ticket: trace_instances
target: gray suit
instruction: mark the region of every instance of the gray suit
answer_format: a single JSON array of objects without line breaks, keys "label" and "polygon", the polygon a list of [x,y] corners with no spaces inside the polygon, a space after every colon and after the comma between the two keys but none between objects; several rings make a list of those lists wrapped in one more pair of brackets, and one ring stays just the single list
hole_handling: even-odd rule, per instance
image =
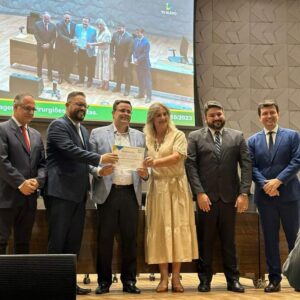
[{"label": "gray suit", "polygon": [[[111,125],[99,128],[94,129],[91,133],[90,140],[91,146],[93,151],[101,155],[112,151],[112,145],[114,145],[114,127],[112,123]],[[92,199],[95,203],[99,204],[103,204],[106,200],[111,190],[112,184],[112,175],[107,176],[103,177],[98,177],[97,172],[97,168],[93,167],[92,166],[91,171],[94,177],[93,179],[92,190]],[[129,128],[129,135],[131,146],[140,147],[145,147],[145,142],[143,133],[135,129]],[[141,183],[141,179],[135,171],[132,174],[134,188],[138,205],[141,206],[142,196]]]},{"label": "gray suit", "polygon": [[[222,241],[222,247],[224,268],[224,272],[228,283],[239,279],[239,274],[237,264],[234,238],[236,210],[234,206],[238,195],[244,193],[249,193],[252,179],[252,172],[250,155],[245,141],[242,132],[227,128],[223,128],[222,137],[222,143],[220,157],[216,153],[214,141],[211,133],[208,128],[202,128],[198,130],[190,133],[188,140],[188,157],[186,161],[186,169],[188,177],[193,193],[196,198],[199,193],[206,193],[212,203],[211,208],[209,212],[203,212],[197,205],[198,215],[198,240],[200,261],[198,275],[200,280],[210,282],[213,274],[212,266],[214,235],[218,231]],[[239,178],[238,169],[239,165],[241,169],[241,179]]]},{"label": "gray suit", "polygon": [[[129,284],[136,282],[136,256],[138,209],[141,204],[141,180],[136,172],[132,172],[133,185],[114,185],[112,181],[114,176],[110,175],[102,177],[98,177],[97,172],[97,168],[92,168],[93,177],[92,199],[97,205],[98,222],[97,249],[97,264],[98,284],[104,286],[110,286],[112,282],[112,258],[114,237],[117,231],[119,231],[122,245],[122,256],[121,279],[123,286]],[[90,141],[93,150],[101,155],[112,151],[112,146],[115,142],[114,124],[104,127],[95,129],[91,132]],[[144,134],[134,129],[130,128],[128,129],[130,144],[132,146],[141,147],[145,147]]]},{"label": "gray suit", "polygon": [[[21,130],[12,118],[9,120],[0,124],[0,253],[4,253],[12,227],[14,226],[15,242],[15,251],[18,253],[25,253],[29,251],[29,242],[31,234],[37,202],[37,192],[27,196],[21,193],[18,187],[27,179],[32,178],[36,178],[41,188],[44,184],[46,175],[45,168],[45,163],[44,148],[40,133],[28,126],[28,133],[30,141],[30,154],[27,150],[26,145]],[[14,214],[19,213],[19,217],[14,221]]]}]

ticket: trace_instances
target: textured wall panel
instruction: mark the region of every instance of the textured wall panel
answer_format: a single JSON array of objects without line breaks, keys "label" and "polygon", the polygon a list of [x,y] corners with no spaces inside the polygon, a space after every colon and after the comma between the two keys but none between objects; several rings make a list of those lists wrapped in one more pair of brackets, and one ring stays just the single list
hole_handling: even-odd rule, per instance
[{"label": "textured wall panel", "polygon": [[211,21],[212,19],[212,0],[196,0],[196,19],[200,21]]},{"label": "textured wall panel", "polygon": [[296,89],[300,88],[300,66],[296,67],[289,67],[288,70],[289,70],[288,75],[288,87],[291,88]]},{"label": "textured wall panel", "polygon": [[294,67],[300,66],[300,46],[299,44],[297,45],[289,45],[287,46],[288,52],[288,66],[296,66]]},{"label": "textured wall panel", "polygon": [[254,23],[261,22],[285,22],[286,20],[286,0],[252,0],[250,6],[250,22],[256,22]]},{"label": "textured wall panel", "polygon": [[195,42],[200,43],[200,42],[205,43],[211,43],[212,41],[212,23],[208,21],[197,21],[195,24]]},{"label": "textured wall panel", "polygon": [[251,88],[260,89],[258,88],[265,89],[270,89],[287,88],[287,68],[288,67],[285,66],[281,67],[251,67],[250,78],[251,76]]},{"label": "textured wall panel", "polygon": [[284,66],[287,64],[286,51],[286,44],[282,44],[284,45],[251,45],[250,48],[250,65],[253,66]]},{"label": "textured wall panel", "polygon": [[287,43],[290,44],[300,44],[300,23],[287,23]]},{"label": "textured wall panel", "polygon": [[250,26],[250,43],[253,44],[282,44],[286,43],[286,27],[285,23],[251,23]]},{"label": "textured wall panel", "polygon": [[249,89],[249,68],[245,67],[236,67],[214,66],[213,69],[213,86],[217,88],[219,87],[236,88],[244,88],[248,87]]},{"label": "textured wall panel", "polygon": [[286,2],[287,6],[287,20],[290,22],[300,22],[300,4],[299,0],[289,0]]},{"label": "textured wall panel", "polygon": [[213,24],[213,42],[216,43],[225,43],[232,44],[243,43],[241,44],[249,43],[249,23],[243,22],[222,22],[214,21]]},{"label": "textured wall panel", "polygon": [[233,44],[235,45],[229,44],[219,44],[216,48],[213,53],[213,64],[216,65],[223,66],[228,65],[228,66],[232,65],[239,66],[245,65],[249,65],[249,45],[247,44]]},{"label": "textured wall panel", "polygon": [[249,5],[248,1],[232,0],[217,0],[213,1],[213,19],[217,21],[236,21],[242,22],[249,21]]},{"label": "textured wall panel", "polygon": [[202,64],[206,64],[211,65],[212,63],[213,50],[214,46],[210,43],[199,43],[198,47],[198,51],[195,51],[195,55],[197,63],[201,65]]}]

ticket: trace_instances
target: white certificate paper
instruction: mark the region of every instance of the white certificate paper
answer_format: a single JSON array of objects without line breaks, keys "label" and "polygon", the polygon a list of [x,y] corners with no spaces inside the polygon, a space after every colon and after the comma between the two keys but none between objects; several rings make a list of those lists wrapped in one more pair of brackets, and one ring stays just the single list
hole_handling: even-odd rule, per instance
[{"label": "white certificate paper", "polygon": [[145,152],[145,148],[139,147],[131,147],[125,146],[113,145],[112,150],[112,152],[118,155],[118,161],[115,165],[117,168],[129,170],[136,171],[137,168],[141,168],[143,165],[144,158]]}]

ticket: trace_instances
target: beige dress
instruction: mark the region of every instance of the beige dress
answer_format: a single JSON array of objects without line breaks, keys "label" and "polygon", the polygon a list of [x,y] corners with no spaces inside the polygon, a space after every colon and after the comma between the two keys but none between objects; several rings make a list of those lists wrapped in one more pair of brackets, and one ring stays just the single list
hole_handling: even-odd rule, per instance
[{"label": "beige dress", "polygon": [[154,149],[154,145],[149,143],[146,136],[146,142],[148,150],[148,155],[157,158],[164,157],[170,155],[175,151],[182,154],[182,158],[174,165],[166,167],[152,168],[146,205],[146,227],[145,252],[146,262],[150,264],[168,263],[175,262],[188,262],[194,259],[198,258],[198,251],[195,221],[192,197],[185,172],[184,164],[184,160],[187,154],[187,143],[183,132],[176,129],[168,132],[164,141],[157,152]]}]

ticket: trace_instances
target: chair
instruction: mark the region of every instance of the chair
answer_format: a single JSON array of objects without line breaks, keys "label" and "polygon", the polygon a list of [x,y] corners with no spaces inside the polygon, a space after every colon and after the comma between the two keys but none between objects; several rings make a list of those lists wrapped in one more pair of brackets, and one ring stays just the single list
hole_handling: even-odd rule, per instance
[{"label": "chair", "polygon": [[180,56],[176,56],[176,49],[174,48],[170,48],[168,49],[170,52],[171,50],[173,55],[168,57],[168,60],[171,62],[187,64],[193,64],[193,60],[192,58],[188,58],[188,53],[189,41],[183,36],[180,43]]}]

